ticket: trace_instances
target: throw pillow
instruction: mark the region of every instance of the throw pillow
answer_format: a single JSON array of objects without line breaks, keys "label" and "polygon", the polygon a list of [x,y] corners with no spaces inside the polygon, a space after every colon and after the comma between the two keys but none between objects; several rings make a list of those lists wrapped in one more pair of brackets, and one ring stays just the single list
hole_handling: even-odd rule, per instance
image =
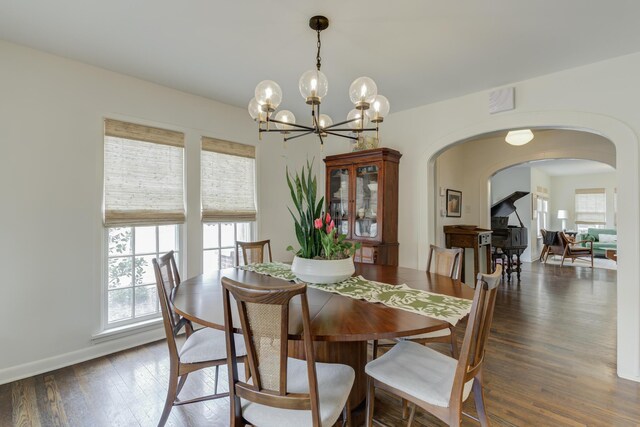
[{"label": "throw pillow", "polygon": [[582,235],[580,240],[595,242],[597,240],[595,236],[589,234],[585,234],[583,235]]},{"label": "throw pillow", "polygon": [[617,235],[604,234],[600,234],[599,238],[601,243],[616,243],[617,241]]}]

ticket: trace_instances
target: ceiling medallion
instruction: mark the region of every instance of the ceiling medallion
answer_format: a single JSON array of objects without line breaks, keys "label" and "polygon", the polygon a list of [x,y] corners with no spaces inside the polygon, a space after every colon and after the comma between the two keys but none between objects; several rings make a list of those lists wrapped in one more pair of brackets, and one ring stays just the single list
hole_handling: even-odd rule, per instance
[{"label": "ceiling medallion", "polygon": [[[363,133],[373,131],[378,138],[379,125],[389,112],[389,102],[386,97],[377,94],[377,87],[374,81],[368,77],[360,77],[353,81],[349,90],[349,96],[355,107],[348,114],[346,120],[334,124],[332,120],[328,115],[320,113],[320,105],[328,90],[328,81],[326,77],[321,71],[321,60],[320,51],[321,47],[320,32],[329,27],[329,19],[323,16],[313,16],[309,22],[309,27],[317,32],[317,44],[316,69],[307,71],[300,76],[299,85],[300,93],[310,107],[312,119],[311,125],[297,124],[294,114],[287,110],[276,111],[282,100],[282,92],[280,87],[275,81],[265,80],[256,85],[255,96],[250,102],[248,107],[249,113],[254,120],[258,122],[260,140],[263,132],[281,132],[284,136],[284,141],[315,133],[319,137],[320,143],[324,145],[324,138],[330,135],[356,140],[362,137]],[[367,127],[371,121],[376,127]],[[275,124],[275,130],[270,126],[271,122]],[[294,136],[287,136],[295,132]]]}]

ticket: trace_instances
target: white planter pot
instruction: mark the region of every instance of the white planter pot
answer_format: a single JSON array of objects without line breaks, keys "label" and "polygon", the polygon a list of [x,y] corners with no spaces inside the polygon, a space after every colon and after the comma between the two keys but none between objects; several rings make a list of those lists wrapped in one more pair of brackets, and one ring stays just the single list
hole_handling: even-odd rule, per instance
[{"label": "white planter pot", "polygon": [[352,276],[355,271],[355,269],[352,257],[340,260],[305,259],[295,256],[292,264],[291,271],[301,280],[308,283],[329,284],[340,282]]}]

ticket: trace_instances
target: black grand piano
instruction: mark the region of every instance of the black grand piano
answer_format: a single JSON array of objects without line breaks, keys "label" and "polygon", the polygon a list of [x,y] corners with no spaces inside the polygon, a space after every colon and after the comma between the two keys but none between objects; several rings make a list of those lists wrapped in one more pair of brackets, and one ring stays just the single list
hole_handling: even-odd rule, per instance
[{"label": "black grand piano", "polygon": [[[491,210],[491,229],[493,232],[491,236],[491,243],[496,255],[502,253],[506,255],[506,261],[505,270],[509,281],[510,280],[512,271],[516,271],[518,281],[520,281],[520,256],[528,246],[528,234],[527,229],[523,224],[518,214],[514,203],[521,198],[529,194],[529,192],[517,191],[492,205]],[[512,226],[508,225],[509,217],[513,213],[515,213],[520,226]],[[515,255],[516,261],[513,260]]]}]

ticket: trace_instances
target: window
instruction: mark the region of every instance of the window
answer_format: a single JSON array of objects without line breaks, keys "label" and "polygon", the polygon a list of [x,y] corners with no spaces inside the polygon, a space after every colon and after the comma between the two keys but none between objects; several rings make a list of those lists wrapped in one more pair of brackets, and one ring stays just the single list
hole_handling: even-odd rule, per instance
[{"label": "window", "polygon": [[207,273],[218,270],[235,266],[236,261],[235,246],[235,241],[248,241],[252,240],[252,235],[253,223],[245,222],[215,222],[213,223],[205,223],[203,229],[203,272]]},{"label": "window", "polygon": [[235,265],[235,242],[252,240],[256,216],[255,187],[255,147],[232,142],[203,137],[201,157],[201,180],[203,235],[203,269],[205,273]]},{"label": "window", "polygon": [[[108,228],[107,285],[107,324],[116,323],[120,324],[148,317],[158,316],[160,312],[154,273],[151,260],[171,250],[178,251],[178,225],[165,225],[160,226],[114,227]],[[179,266],[179,252],[176,252],[176,260]]]},{"label": "window", "polygon": [[606,196],[604,188],[597,188],[593,189],[575,189],[575,221],[578,233],[585,233],[588,228],[603,228],[606,224]]},{"label": "window", "polygon": [[540,238],[542,237],[541,229],[548,229],[549,209],[549,201],[547,196],[543,195],[535,195],[535,215],[537,223],[536,225],[537,229],[537,237]]},{"label": "window", "polygon": [[104,290],[105,310],[104,329],[136,322],[160,315],[151,260],[170,250],[179,250],[179,224],[185,221],[183,178],[184,133],[113,120],[105,119],[104,156],[104,210],[106,269]]}]

